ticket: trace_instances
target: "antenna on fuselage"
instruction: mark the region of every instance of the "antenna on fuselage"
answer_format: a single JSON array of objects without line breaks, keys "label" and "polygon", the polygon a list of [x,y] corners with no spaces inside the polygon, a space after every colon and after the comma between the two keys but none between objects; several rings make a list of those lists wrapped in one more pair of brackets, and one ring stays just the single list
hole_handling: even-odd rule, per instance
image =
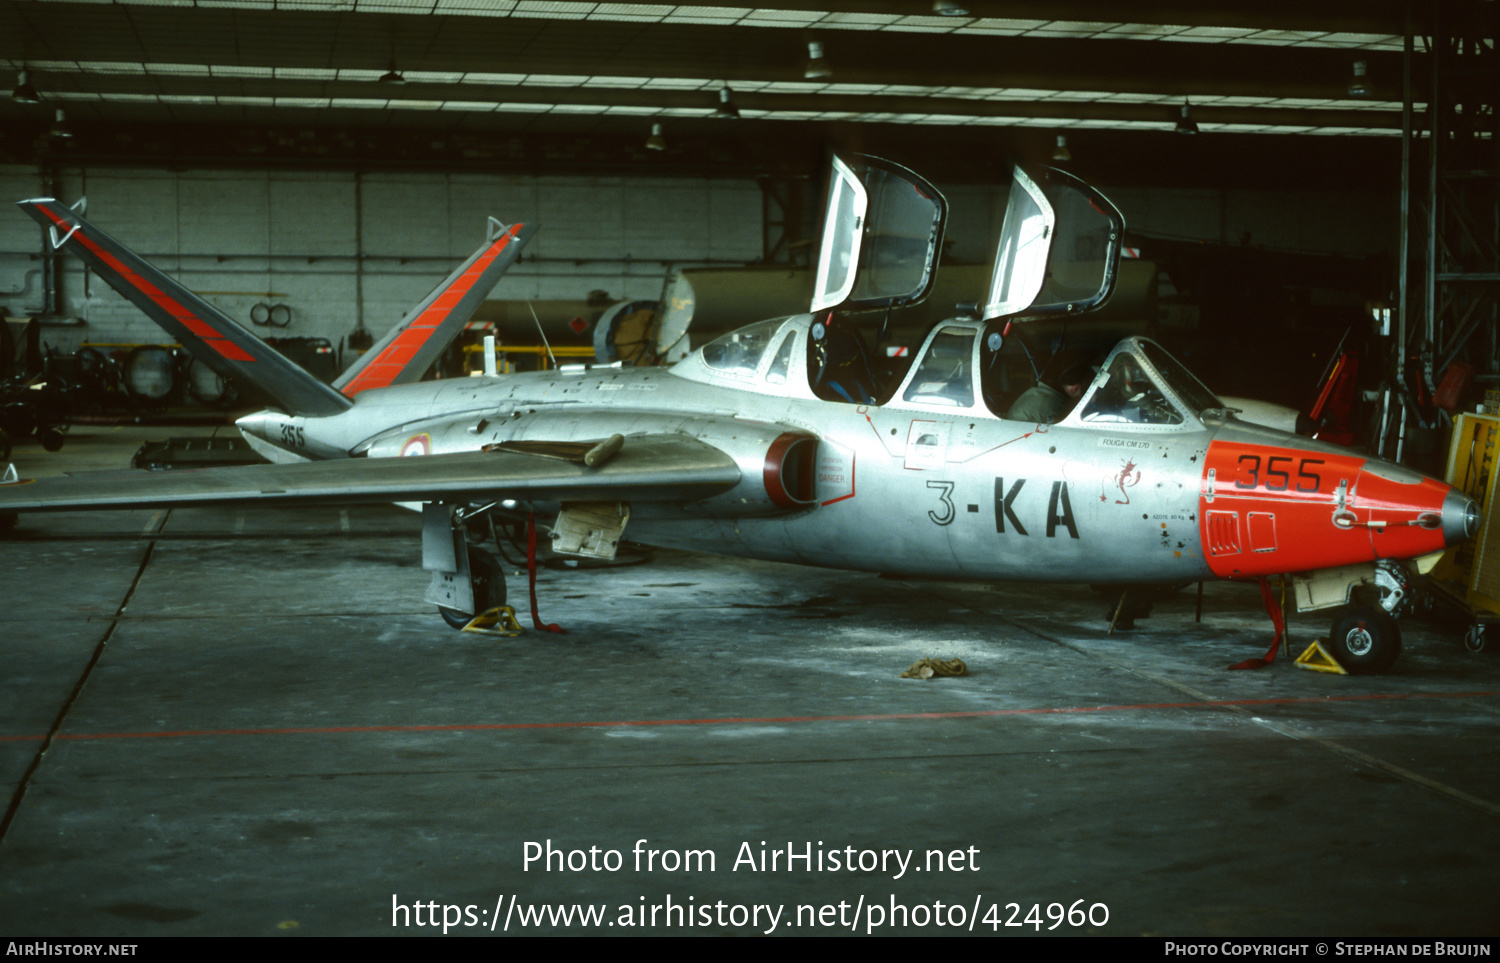
[{"label": "antenna on fuselage", "polygon": [[532,314],[545,349],[554,369],[559,368],[556,359],[552,352],[544,331],[539,319],[529,298],[527,301],[528,308]]}]

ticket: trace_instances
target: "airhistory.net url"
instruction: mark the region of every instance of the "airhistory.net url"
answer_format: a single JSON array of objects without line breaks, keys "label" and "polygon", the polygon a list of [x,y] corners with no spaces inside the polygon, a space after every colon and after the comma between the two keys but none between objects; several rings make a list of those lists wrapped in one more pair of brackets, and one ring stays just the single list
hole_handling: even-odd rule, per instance
[{"label": "airhistory.net url", "polygon": [[1070,905],[985,902],[978,894],[970,904],[938,900],[910,903],[895,898],[818,904],[794,904],[706,902],[690,896],[683,900],[668,896],[660,902],[648,902],[643,895],[636,903],[522,903],[515,894],[498,896],[493,911],[479,906],[416,901],[405,905],[392,893],[391,926],[396,927],[440,927],[445,935],[452,929],[504,932],[529,929],[592,928],[673,928],[754,929],[769,934],[781,929],[839,929],[868,934],[887,928],[940,928],[970,931],[998,931],[1008,928],[1040,930],[1103,928],[1109,920],[1108,906],[1079,899]]}]

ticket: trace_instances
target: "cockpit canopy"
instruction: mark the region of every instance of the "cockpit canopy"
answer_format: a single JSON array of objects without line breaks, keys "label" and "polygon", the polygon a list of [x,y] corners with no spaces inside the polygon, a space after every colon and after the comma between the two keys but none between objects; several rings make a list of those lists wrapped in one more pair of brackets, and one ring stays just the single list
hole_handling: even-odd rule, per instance
[{"label": "cockpit canopy", "polygon": [[1040,170],[1035,179],[1018,167],[1012,173],[1012,185],[994,259],[990,292],[980,315],[985,321],[1018,314],[1030,317],[1080,314],[1099,306],[1112,294],[1117,274],[1124,223],[1120,211],[1098,191],[1066,172],[1049,168]]},{"label": "cockpit canopy", "polygon": [[[932,185],[907,168],[876,158],[856,154],[847,162],[837,156],[832,159],[814,289],[809,308],[814,314],[833,308],[845,314],[914,303],[925,297],[933,285],[947,213],[946,201]],[[1095,189],[1064,171],[1047,168],[1032,174],[1014,166],[1005,215],[997,237],[989,288],[972,292],[980,320],[1079,314],[1098,306],[1108,298],[1115,284],[1124,225],[1120,211]]]},{"label": "cockpit canopy", "polygon": [[1091,187],[1065,172],[1045,168],[1034,176],[1015,167],[987,295],[977,291],[977,314],[942,322],[929,333],[915,359],[872,351],[848,312],[909,303],[922,298],[931,287],[946,216],[946,201],[928,182],[901,166],[863,155],[849,162],[833,158],[811,314],[762,322],[715,340],[674,369],[691,380],[728,383],[756,392],[872,406],[972,412],[1004,419],[1022,393],[1039,392],[1016,410],[1027,418],[1087,425],[1182,426],[1219,401],[1157,345],[1131,338],[1113,351],[1076,407],[1071,404],[1088,372],[1069,364],[1065,392],[1045,383],[1060,372],[1038,371],[1019,338],[1007,339],[1010,322],[1028,317],[1080,313],[1101,304],[1113,291],[1124,221],[1117,208]]},{"label": "cockpit canopy", "polygon": [[1223,403],[1192,374],[1156,343],[1142,338],[1130,338],[1123,341],[1113,350],[1076,408],[1062,423],[1117,426],[1122,425],[1179,426],[1191,421],[1198,421],[1204,411],[1224,408]]},{"label": "cockpit canopy", "polygon": [[816,312],[835,307],[851,312],[894,307],[921,301],[932,288],[947,211],[946,201],[933,185],[908,169],[878,158],[855,154],[848,163],[835,155],[830,173],[824,228],[810,310]]},{"label": "cockpit canopy", "polygon": [[[1015,337],[1003,338],[999,324],[954,320],[936,326],[909,364],[868,351],[856,332],[846,329],[828,332],[824,316],[801,315],[762,322],[717,338],[673,369],[674,373],[692,380],[729,385],[758,393],[791,398],[816,398],[847,403],[1005,419],[1018,396],[1036,381],[1030,361]],[[1157,343],[1138,337],[1120,341],[1100,365],[1076,406],[1057,423],[1082,427],[1138,427],[1143,430],[1173,430],[1198,427],[1203,411],[1224,408],[1221,401]]]},{"label": "cockpit canopy", "polygon": [[[702,363],[708,370],[745,382],[759,380],[768,385],[785,385],[790,372],[795,331],[786,330],[791,319],[779,318],[757,323],[727,334],[705,345],[699,353]],[[774,343],[777,349],[768,366],[764,365]]]}]

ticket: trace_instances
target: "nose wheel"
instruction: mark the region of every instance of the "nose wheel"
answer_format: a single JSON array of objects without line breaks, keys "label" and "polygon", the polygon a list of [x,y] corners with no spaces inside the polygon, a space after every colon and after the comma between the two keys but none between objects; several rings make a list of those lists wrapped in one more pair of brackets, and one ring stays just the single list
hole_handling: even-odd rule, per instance
[{"label": "nose wheel", "polygon": [[1401,651],[1400,630],[1394,618],[1381,607],[1370,605],[1356,605],[1348,608],[1334,621],[1330,634],[1330,648],[1337,661],[1352,674],[1367,674],[1383,672],[1395,662]]}]

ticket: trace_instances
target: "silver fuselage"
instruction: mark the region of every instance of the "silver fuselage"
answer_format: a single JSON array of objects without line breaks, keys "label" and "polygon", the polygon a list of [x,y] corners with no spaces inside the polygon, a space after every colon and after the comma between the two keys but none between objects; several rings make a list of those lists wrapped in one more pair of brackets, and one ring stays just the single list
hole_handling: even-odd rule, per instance
[{"label": "silver fuselage", "polygon": [[[1203,558],[1198,518],[1204,456],[1216,432],[1258,430],[1198,422],[1167,428],[1027,424],[1000,419],[979,404],[961,409],[897,400],[878,406],[823,401],[810,393],[800,343],[793,364],[779,384],[753,374],[714,372],[696,354],[674,368],[594,368],[450,380],[373,390],[359,394],[352,409],[335,416],[305,419],[267,411],[241,419],[240,427],[262,451],[285,458],[390,457],[452,453],[512,440],[585,441],[620,434],[686,433],[728,452],[740,463],[744,481],[728,493],[691,504],[634,504],[626,537],[639,542],[721,554],[849,569],[986,580],[1184,582],[1212,576]],[[817,437],[816,502],[789,510],[767,504],[762,476],[767,440],[787,430]],[[787,319],[800,337],[808,317]]]}]

